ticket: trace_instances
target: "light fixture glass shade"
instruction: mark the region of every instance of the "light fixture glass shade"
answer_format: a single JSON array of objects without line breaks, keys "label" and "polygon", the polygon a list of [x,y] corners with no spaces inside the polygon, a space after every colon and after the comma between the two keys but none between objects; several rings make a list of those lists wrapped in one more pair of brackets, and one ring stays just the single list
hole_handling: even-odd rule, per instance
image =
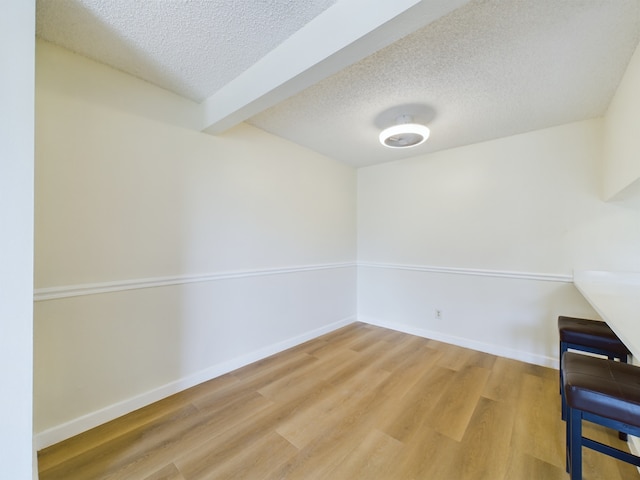
[{"label": "light fixture glass shade", "polygon": [[406,123],[387,128],[380,133],[379,139],[381,144],[390,148],[404,148],[413,147],[422,144],[429,136],[430,132],[429,128],[423,125],[412,123]]}]

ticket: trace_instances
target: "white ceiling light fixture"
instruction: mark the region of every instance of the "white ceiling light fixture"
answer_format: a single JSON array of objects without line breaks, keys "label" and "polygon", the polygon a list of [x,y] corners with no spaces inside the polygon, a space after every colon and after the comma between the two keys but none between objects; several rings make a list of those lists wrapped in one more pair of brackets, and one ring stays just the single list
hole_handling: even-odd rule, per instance
[{"label": "white ceiling light fixture", "polygon": [[390,148],[407,148],[416,146],[425,142],[428,138],[430,134],[429,128],[421,124],[413,123],[411,116],[403,115],[397,119],[397,124],[382,131],[379,136],[380,143],[384,146]]}]

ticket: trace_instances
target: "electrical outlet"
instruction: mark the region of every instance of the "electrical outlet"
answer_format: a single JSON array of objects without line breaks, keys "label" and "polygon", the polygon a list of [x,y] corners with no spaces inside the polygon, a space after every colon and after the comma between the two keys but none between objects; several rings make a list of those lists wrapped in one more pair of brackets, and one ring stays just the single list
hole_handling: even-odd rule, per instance
[{"label": "electrical outlet", "polygon": [[436,309],[434,313],[434,318],[439,320],[442,319],[442,311],[438,309]]}]

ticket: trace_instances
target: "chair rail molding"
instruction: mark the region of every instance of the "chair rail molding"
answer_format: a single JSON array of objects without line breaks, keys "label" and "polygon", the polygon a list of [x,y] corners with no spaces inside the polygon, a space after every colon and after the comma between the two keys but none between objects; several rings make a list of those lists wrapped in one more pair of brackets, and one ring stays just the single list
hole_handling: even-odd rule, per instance
[{"label": "chair rail molding", "polygon": [[35,302],[81,296],[139,289],[178,285],[253,277],[289,274],[313,271],[337,269],[354,267],[425,272],[434,273],[478,276],[567,283],[573,283],[573,276],[568,274],[562,274],[481,269],[424,265],[398,264],[367,262],[344,262],[277,268],[185,275],[144,278],[39,288],[34,290],[34,298]]},{"label": "chair rail molding", "polygon": [[507,271],[503,270],[481,269],[454,267],[433,266],[427,265],[396,264],[368,262],[358,262],[357,267],[397,270],[402,270],[432,273],[437,273],[491,277],[495,277],[526,280],[547,281],[552,282],[573,283],[573,274],[562,274],[531,272]]},{"label": "chair rail molding", "polygon": [[146,278],[94,283],[40,288],[34,290],[34,298],[35,302],[81,296],[139,289],[207,282],[254,277],[290,274],[314,271],[347,268],[356,266],[356,262],[346,262],[344,263],[333,263],[279,268],[212,273]]}]

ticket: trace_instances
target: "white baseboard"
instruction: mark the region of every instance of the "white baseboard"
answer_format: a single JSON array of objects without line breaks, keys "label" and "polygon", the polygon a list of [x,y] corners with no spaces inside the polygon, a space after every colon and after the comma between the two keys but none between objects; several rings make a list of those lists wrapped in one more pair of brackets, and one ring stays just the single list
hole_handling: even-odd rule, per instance
[{"label": "white baseboard", "polygon": [[358,321],[410,334],[451,344],[487,353],[541,366],[558,369],[559,367],[559,362],[557,358],[534,354],[512,349],[499,345],[491,344],[480,342],[466,338],[449,335],[438,332],[393,322],[389,322],[382,320],[369,317],[359,317]]},{"label": "white baseboard", "polygon": [[262,359],[352,323],[356,321],[356,317],[352,316],[271,345],[262,348],[218,364],[193,374],[144,393],[82,416],[65,423],[35,434],[34,443],[36,450],[40,450],[143,407],[174,394]]},{"label": "white baseboard", "polygon": [[[40,450],[169,396],[247,365],[357,321],[356,316],[352,316],[280,342],[270,345],[218,364],[152,390],[101,409],[35,434],[34,441],[36,450]],[[369,324],[464,347],[525,362],[558,369],[558,359],[532,354],[485,343],[406,325],[365,317],[358,320]],[[635,439],[638,450],[640,452],[640,440]]]}]

